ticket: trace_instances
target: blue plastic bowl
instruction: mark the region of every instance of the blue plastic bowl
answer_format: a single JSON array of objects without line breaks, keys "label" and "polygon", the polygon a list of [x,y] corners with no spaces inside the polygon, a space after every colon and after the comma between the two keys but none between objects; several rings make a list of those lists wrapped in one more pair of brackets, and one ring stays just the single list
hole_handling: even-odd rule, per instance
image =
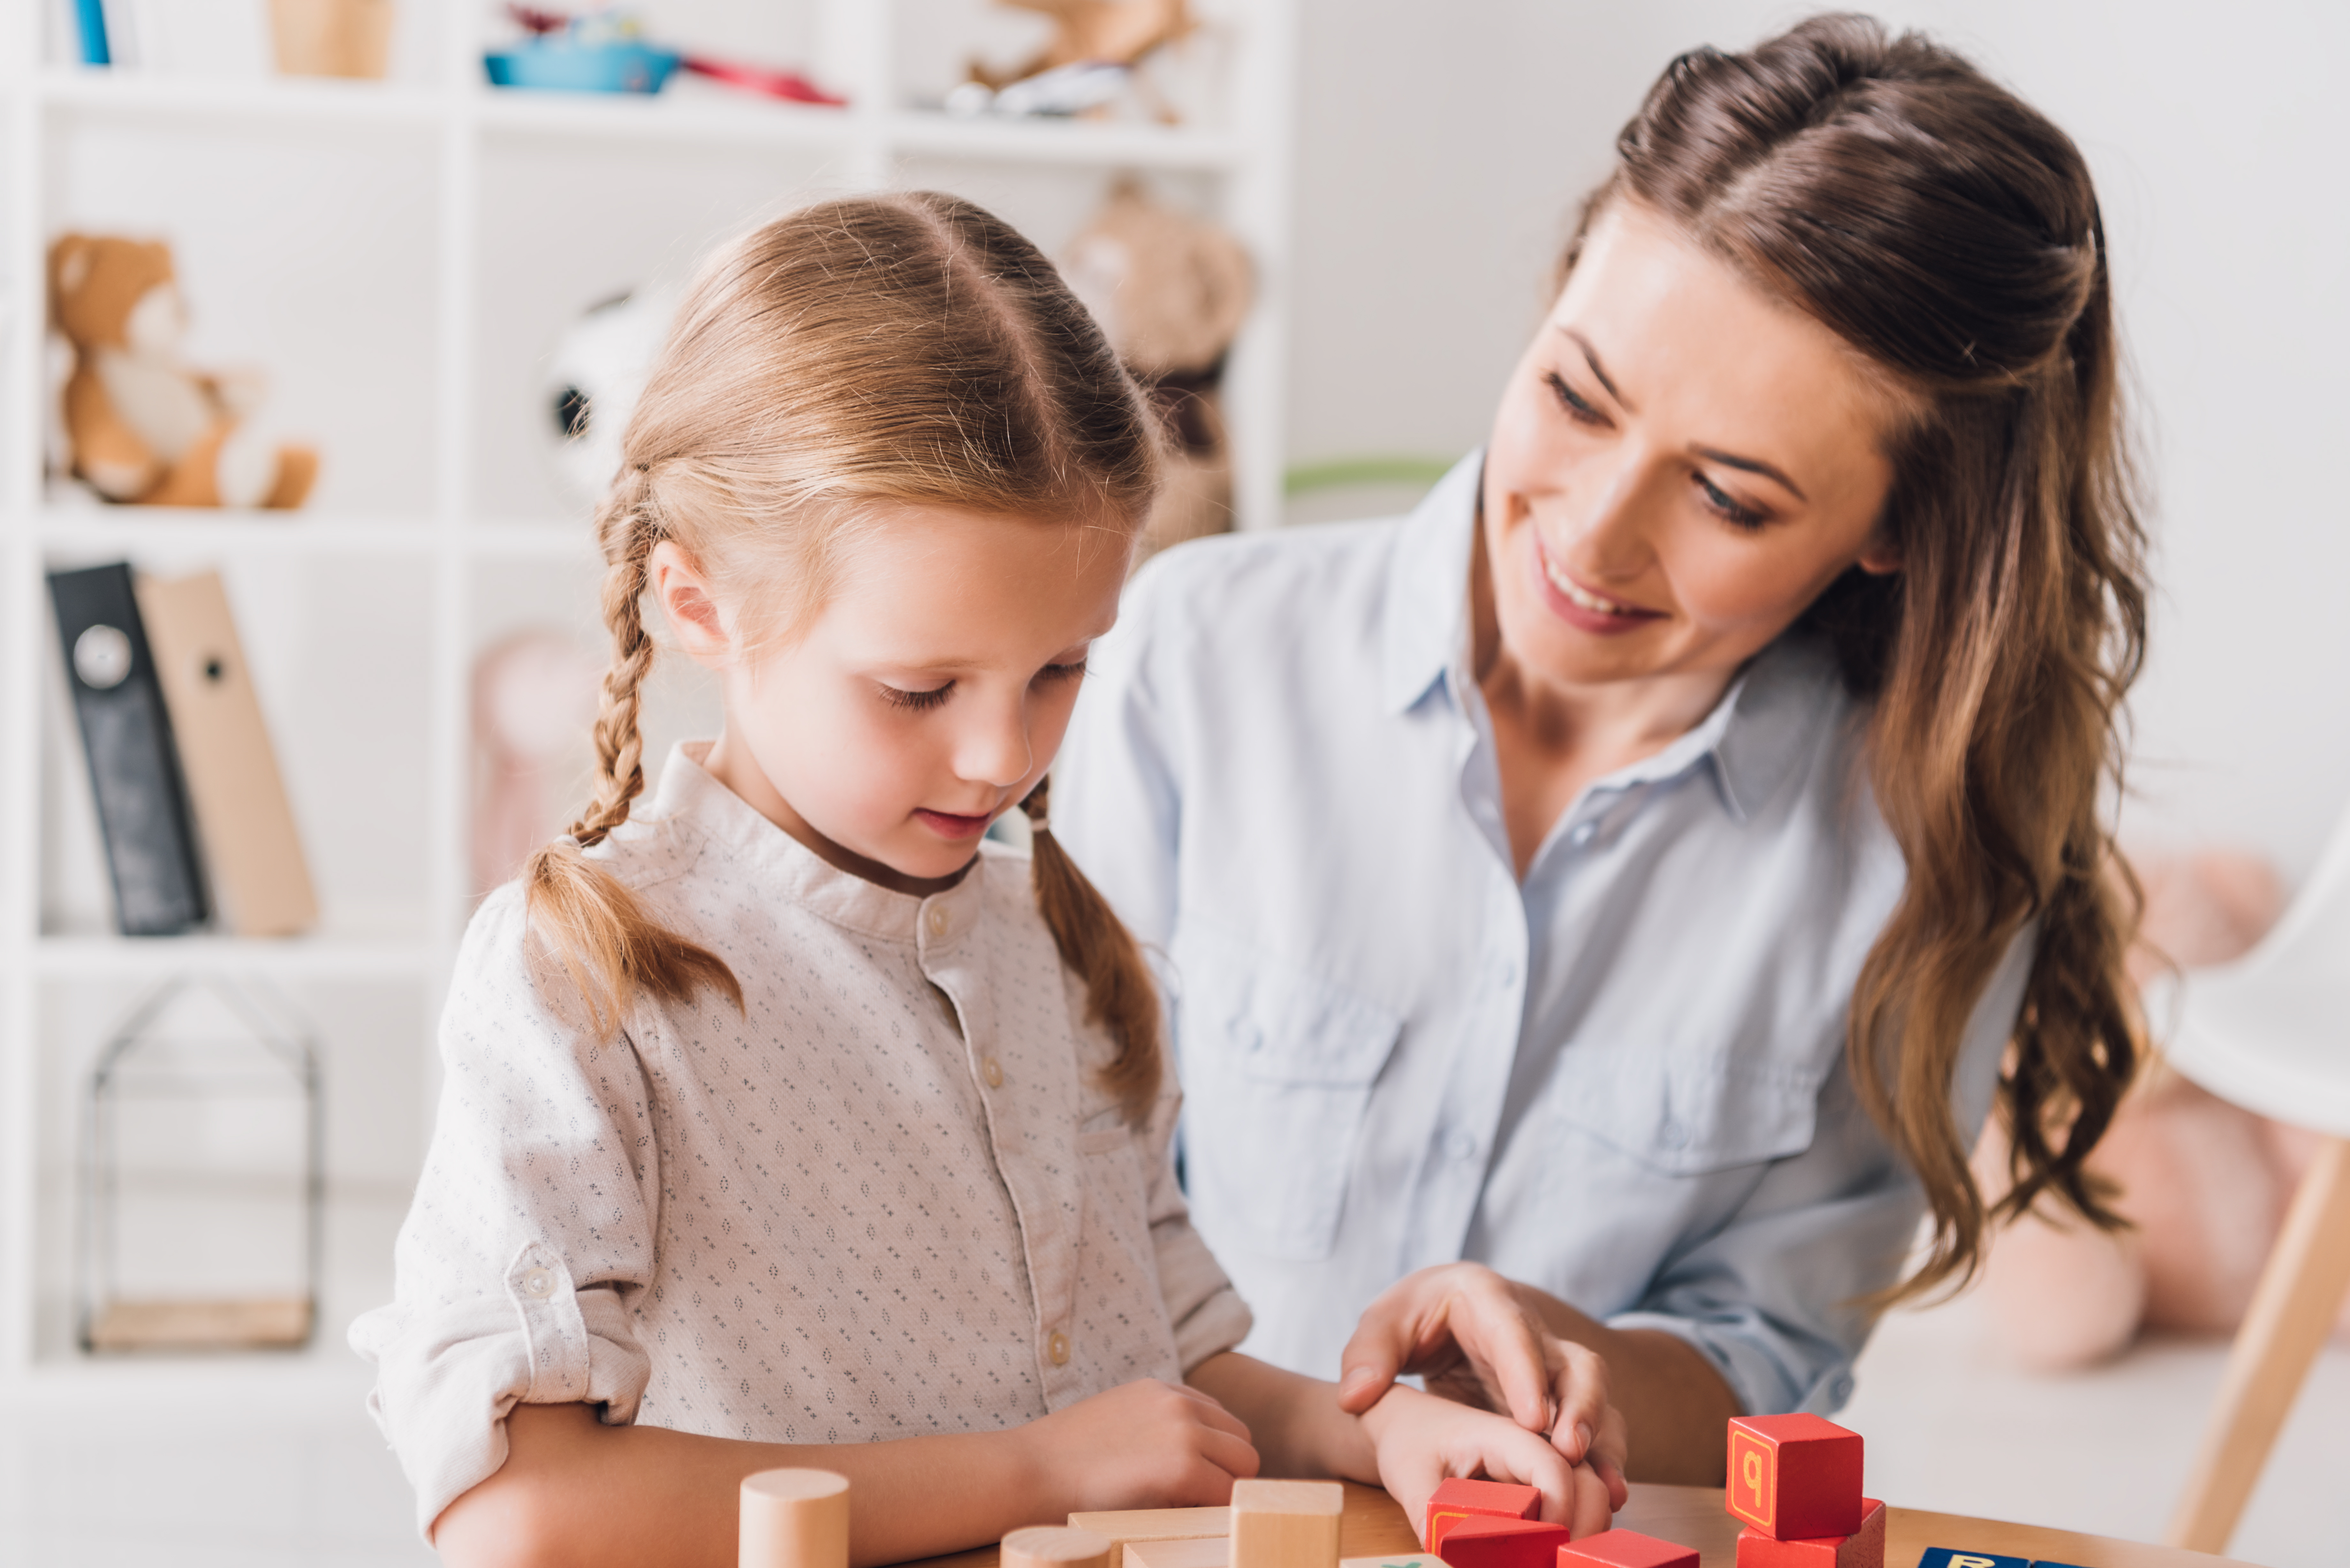
[{"label": "blue plastic bowl", "polygon": [[535,39],[515,48],[484,54],[484,65],[490,82],[500,87],[572,91],[654,93],[660,90],[681,62],[679,53],[630,41],[580,46],[566,40]]}]

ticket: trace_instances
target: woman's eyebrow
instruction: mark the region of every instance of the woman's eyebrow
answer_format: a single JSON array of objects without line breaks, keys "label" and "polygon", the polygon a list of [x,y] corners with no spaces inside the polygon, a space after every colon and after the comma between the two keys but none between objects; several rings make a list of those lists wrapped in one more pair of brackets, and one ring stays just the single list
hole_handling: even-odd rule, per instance
[{"label": "woman's eyebrow", "polygon": [[1558,329],[1579,348],[1592,373],[1613,399],[1628,412],[1638,412],[1637,408],[1627,400],[1604,369],[1595,348],[1580,332],[1571,327],[1562,327]]},{"label": "woman's eyebrow", "polygon": [[1693,454],[1731,468],[1759,474],[1772,479],[1801,501],[1808,503],[1808,497],[1785,473],[1772,464],[1754,459],[1742,457],[1707,447],[1691,447]]}]

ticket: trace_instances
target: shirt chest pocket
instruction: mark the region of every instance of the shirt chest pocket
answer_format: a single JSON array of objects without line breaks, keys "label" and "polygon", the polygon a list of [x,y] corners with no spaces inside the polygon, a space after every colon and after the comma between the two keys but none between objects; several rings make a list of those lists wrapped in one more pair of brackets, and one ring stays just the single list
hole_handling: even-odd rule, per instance
[{"label": "shirt chest pocket", "polygon": [[1556,1107],[1560,1119],[1579,1134],[1650,1169],[1669,1175],[1694,1177],[1791,1157],[1809,1148],[1814,1135],[1822,1075],[1796,1067],[1724,1065],[1716,1062],[1660,1060],[1627,1053],[1601,1057],[1562,1085]]},{"label": "shirt chest pocket", "polygon": [[1176,1009],[1178,1046],[1186,1096],[1183,1127],[1186,1184],[1198,1222],[1212,1245],[1236,1244],[1274,1258],[1314,1261],[1333,1250],[1357,1142],[1376,1081],[1399,1036],[1400,1018],[1375,1002],[1252,950],[1230,937],[1187,928],[1172,946],[1181,988]]}]

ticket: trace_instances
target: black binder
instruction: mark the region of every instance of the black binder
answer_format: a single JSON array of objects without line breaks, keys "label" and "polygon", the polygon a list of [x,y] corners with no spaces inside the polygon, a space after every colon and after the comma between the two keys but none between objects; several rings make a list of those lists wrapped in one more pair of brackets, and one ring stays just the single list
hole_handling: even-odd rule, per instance
[{"label": "black binder", "polygon": [[120,563],[47,575],[68,676],[85,748],[115,894],[118,926],[125,935],[172,935],[203,923],[208,913],[184,790],[167,711],[140,615],[130,566]]}]

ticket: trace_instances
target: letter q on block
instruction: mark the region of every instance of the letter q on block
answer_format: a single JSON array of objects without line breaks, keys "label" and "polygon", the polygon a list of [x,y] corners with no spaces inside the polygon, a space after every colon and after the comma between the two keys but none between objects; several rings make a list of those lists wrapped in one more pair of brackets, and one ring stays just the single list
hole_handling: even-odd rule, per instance
[{"label": "letter q on block", "polygon": [[1849,1536],[1858,1532],[1862,1516],[1863,1444],[1860,1436],[1813,1414],[1733,1417],[1729,1424],[1725,1510],[1764,1535],[1779,1540]]}]

